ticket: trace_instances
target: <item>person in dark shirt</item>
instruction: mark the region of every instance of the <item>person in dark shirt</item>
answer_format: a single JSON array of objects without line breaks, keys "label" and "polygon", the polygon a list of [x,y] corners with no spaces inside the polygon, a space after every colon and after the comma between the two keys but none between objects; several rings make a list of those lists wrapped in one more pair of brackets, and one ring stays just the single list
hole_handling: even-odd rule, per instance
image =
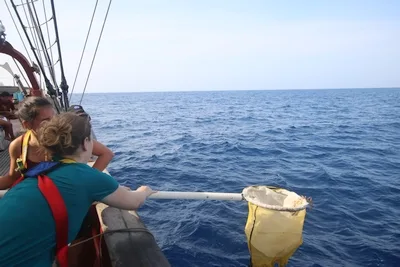
[{"label": "person in dark shirt", "polygon": [[16,117],[13,112],[15,111],[15,107],[13,103],[10,99],[10,97],[12,98],[11,94],[7,92],[4,92],[0,93],[0,130],[4,130],[5,135],[5,139],[9,140],[10,141],[14,140],[15,138],[13,130],[13,126],[11,122],[8,120],[12,119],[16,119]]},{"label": "person in dark shirt", "polygon": [[0,115],[0,130],[4,130],[5,137],[3,137],[7,140],[11,141],[15,139],[14,131],[13,130],[13,126],[11,122],[6,119],[6,117]]},{"label": "person in dark shirt", "polygon": [[16,114],[15,116],[14,112],[16,109],[13,102],[12,101],[12,96],[10,93],[6,92],[2,92],[1,94],[0,92],[0,115],[1,115],[7,118],[8,120],[13,119],[17,119]]}]

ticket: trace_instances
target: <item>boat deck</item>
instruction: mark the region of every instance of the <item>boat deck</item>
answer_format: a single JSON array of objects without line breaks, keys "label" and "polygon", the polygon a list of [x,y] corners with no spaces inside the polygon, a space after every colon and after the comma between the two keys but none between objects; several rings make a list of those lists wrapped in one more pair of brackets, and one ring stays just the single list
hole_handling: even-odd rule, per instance
[{"label": "boat deck", "polygon": [[[9,171],[10,159],[9,155],[8,148],[3,151],[0,152],[0,175],[4,175]],[[19,120],[11,120],[12,124],[13,124],[13,128],[15,136],[17,137],[23,133],[24,132],[21,124]]]},{"label": "boat deck", "polygon": [[0,175],[5,175],[9,170],[10,159],[8,150],[7,149],[5,150],[0,152]]}]

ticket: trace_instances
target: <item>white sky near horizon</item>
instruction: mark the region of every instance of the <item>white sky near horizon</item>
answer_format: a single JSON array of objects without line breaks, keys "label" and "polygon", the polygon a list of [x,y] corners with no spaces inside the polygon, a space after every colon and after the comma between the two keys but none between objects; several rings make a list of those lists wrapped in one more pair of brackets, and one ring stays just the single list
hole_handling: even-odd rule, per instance
[{"label": "white sky near horizon", "polygon": [[[400,87],[400,1],[347,0],[331,1],[326,0],[282,1],[253,0],[249,1],[214,1],[208,0],[200,1],[127,1],[113,1],[86,92],[196,91],[203,90],[314,89],[331,88]],[[91,1],[55,1],[66,77],[71,91],[95,1]],[[74,92],[82,92],[108,2],[100,0],[88,46]],[[25,50],[3,0],[0,4],[0,18],[6,28],[7,40],[25,55]],[[0,68],[0,82],[10,85],[14,82],[7,72]],[[8,62],[17,74],[17,69],[9,56],[0,54],[0,64]],[[38,0],[36,7],[42,10],[42,0]],[[50,10],[49,0],[46,0],[47,14]]]}]

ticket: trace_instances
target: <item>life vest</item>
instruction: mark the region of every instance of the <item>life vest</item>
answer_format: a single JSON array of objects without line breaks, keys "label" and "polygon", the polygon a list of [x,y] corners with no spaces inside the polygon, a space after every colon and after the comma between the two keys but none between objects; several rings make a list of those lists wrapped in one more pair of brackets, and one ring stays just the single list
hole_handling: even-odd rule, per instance
[{"label": "life vest", "polygon": [[21,155],[18,159],[17,157],[16,164],[17,166],[16,171],[20,172],[23,176],[24,172],[28,169],[27,159],[27,155],[29,143],[30,137],[31,139],[32,132],[33,131],[29,130],[23,135],[22,140],[22,150]]},{"label": "life vest", "polygon": [[39,189],[50,207],[55,222],[56,230],[56,257],[60,267],[68,267],[68,212],[64,201],[57,187],[51,179],[45,174],[52,170],[53,170],[61,165],[61,163],[75,163],[75,161],[67,159],[61,159],[63,160],[52,162],[42,162],[25,172],[12,186],[13,187],[24,179],[24,177],[37,177]]}]

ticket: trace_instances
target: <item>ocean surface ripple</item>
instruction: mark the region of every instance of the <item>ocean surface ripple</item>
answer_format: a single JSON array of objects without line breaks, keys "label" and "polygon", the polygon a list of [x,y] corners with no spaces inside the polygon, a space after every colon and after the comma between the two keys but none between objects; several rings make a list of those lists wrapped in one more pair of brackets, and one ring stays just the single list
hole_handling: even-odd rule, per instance
[{"label": "ocean surface ripple", "polygon": [[[83,106],[90,113],[97,138],[113,150],[116,156],[109,167],[110,173],[123,184],[134,188],[146,184],[158,190],[240,192],[247,186],[259,184],[280,186],[312,198],[314,203],[313,208],[308,210],[304,228],[304,242],[291,259],[288,266],[400,266],[400,90],[392,89],[338,90],[245,91],[91,94],[85,95]],[[249,256],[244,230],[247,216],[246,202],[169,200],[149,200],[139,212],[142,219],[152,232],[172,266],[248,266]]]}]

